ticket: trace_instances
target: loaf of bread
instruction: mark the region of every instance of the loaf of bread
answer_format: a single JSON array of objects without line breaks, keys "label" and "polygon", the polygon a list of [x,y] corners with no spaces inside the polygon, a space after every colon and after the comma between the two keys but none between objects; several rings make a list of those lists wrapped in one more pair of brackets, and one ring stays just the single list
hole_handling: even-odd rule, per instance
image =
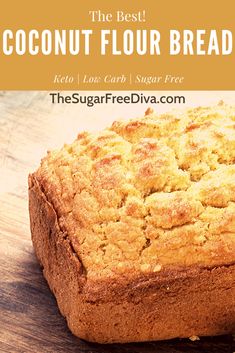
[{"label": "loaf of bread", "polygon": [[43,268],[44,275],[72,332],[85,340],[103,343],[160,340],[181,337],[216,335],[235,332],[235,108],[222,104],[213,107],[195,108],[183,113],[156,115],[149,108],[143,118],[114,122],[111,127],[96,134],[80,133],[75,141],[58,151],[48,152],[37,171],[29,176],[29,205],[32,239],[36,254]]}]

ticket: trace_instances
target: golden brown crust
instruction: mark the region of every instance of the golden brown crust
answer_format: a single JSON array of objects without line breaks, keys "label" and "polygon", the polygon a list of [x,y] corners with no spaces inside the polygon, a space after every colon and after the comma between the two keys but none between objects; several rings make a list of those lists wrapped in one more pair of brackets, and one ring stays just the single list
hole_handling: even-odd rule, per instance
[{"label": "golden brown crust", "polygon": [[125,122],[115,122],[112,127],[97,134],[81,133],[72,145],[66,145],[59,151],[50,152],[42,161],[40,168],[29,178],[30,213],[32,238],[37,255],[44,268],[45,276],[56,297],[61,311],[66,317],[71,330],[77,335],[86,339],[101,342],[122,342],[225,333],[234,330],[235,315],[234,294],[235,232],[235,108],[219,105],[211,108],[197,108],[189,111],[184,115],[169,115],[155,116],[152,110],[148,110],[145,117]]},{"label": "golden brown crust", "polygon": [[174,268],[163,271],[143,275],[126,273],[117,281],[109,278],[96,280],[87,278],[86,273],[66,234],[59,227],[58,218],[52,204],[48,201],[35,176],[29,176],[29,196],[30,220],[33,244],[38,258],[43,267],[44,274],[52,291],[55,295],[61,312],[66,318],[69,326],[74,334],[84,339],[102,343],[158,340],[176,337],[189,337],[195,335],[215,335],[235,332],[235,264],[213,268],[198,267],[184,268]]},{"label": "golden brown crust", "polygon": [[81,133],[71,145],[66,145],[59,151],[50,152],[43,160],[36,176],[47,197],[58,214],[60,227],[66,232],[89,277],[112,277],[130,271],[136,271],[140,274],[163,270],[169,266],[216,265],[226,264],[235,261],[235,108],[219,105],[211,108],[197,108],[189,111],[185,114],[156,116],[150,109],[145,117],[125,122],[114,122],[112,127],[96,134]]}]

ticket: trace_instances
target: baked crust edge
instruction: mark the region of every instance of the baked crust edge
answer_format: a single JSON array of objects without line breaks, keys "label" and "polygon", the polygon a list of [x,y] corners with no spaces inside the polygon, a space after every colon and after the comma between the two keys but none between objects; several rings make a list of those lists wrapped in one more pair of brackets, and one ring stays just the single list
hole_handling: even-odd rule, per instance
[{"label": "baked crust edge", "polygon": [[35,175],[31,174],[29,178],[29,209],[32,240],[36,255],[43,269],[43,273],[51,290],[55,295],[60,311],[65,318],[73,334],[88,341],[103,343],[119,343],[169,339],[177,337],[203,336],[235,333],[235,264],[210,268],[196,267],[186,270],[172,269],[166,272],[140,276],[129,274],[122,278],[109,278],[105,280],[94,280],[87,278],[86,273],[81,261],[73,248],[69,235],[59,227],[57,215],[53,206],[47,199]]}]

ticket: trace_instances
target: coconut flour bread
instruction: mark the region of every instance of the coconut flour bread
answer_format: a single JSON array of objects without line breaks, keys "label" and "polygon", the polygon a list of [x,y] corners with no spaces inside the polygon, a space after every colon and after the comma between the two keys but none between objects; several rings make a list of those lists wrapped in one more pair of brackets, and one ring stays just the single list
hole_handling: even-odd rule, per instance
[{"label": "coconut flour bread", "polygon": [[169,339],[175,337],[187,337],[195,335],[215,335],[235,332],[235,108],[220,104],[214,107],[192,109],[184,113],[156,115],[148,108],[145,117],[123,122],[114,122],[111,127],[97,134],[81,133],[71,145],[65,145],[61,150],[49,152],[36,172],[29,176],[29,204],[32,238],[35,250],[48,283],[56,298],[61,312],[66,318],[71,331],[76,335],[86,340],[106,343]]}]

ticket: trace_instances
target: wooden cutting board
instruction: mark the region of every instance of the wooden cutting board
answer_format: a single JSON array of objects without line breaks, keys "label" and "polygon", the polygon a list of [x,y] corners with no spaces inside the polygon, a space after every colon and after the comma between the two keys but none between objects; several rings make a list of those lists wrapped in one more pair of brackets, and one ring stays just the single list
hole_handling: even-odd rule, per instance
[{"label": "wooden cutting board", "polygon": [[[111,105],[94,109],[60,105],[56,106],[52,105],[47,92],[0,92],[0,352],[14,353],[25,352],[40,353],[55,352],[118,353],[123,352],[127,353],[144,352],[175,353],[183,352],[232,353],[235,349],[234,341],[231,336],[204,338],[199,341],[191,342],[189,339],[150,343],[119,345],[100,345],[87,343],[74,337],[67,328],[65,320],[58,311],[55,299],[48,288],[34,254],[30,238],[27,193],[27,174],[36,168],[48,148],[52,148],[62,145],[64,141],[71,141],[81,128],[93,130],[111,123],[113,116],[124,115],[126,107],[121,107],[116,113]],[[136,111],[137,115],[147,107],[137,106]]]}]

